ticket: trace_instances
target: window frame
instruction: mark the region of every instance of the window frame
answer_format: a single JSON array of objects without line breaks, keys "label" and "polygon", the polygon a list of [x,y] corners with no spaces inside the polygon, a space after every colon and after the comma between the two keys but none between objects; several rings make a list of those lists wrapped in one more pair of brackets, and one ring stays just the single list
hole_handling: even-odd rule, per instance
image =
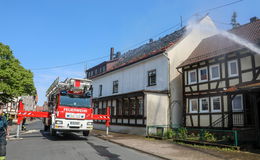
[{"label": "window frame", "polygon": [[[195,69],[193,70],[188,71],[188,84],[196,84],[198,81],[197,74],[197,70]],[[191,72],[195,72],[195,76],[196,80],[193,82],[191,82],[191,78],[190,73],[193,73]]]},{"label": "window frame", "polygon": [[[196,98],[191,98],[193,99],[189,99],[189,112],[192,113],[198,113],[198,107],[199,109],[198,103],[198,99]],[[196,101],[197,103],[197,111],[192,111],[192,101]]]},{"label": "window frame", "polygon": [[103,89],[103,85],[101,83],[99,86],[99,97],[103,96],[102,95]]},{"label": "window frame", "polygon": [[[238,76],[239,72],[238,65],[238,60],[236,59],[234,60],[232,60],[228,61],[228,76],[230,77],[234,77]],[[231,63],[232,63],[235,62],[236,63],[236,67],[237,73],[235,74],[231,74]]]},{"label": "window frame", "polygon": [[[157,76],[156,69],[151,70],[147,71],[148,85],[146,86],[153,86],[157,85]],[[153,73],[154,71],[155,75],[154,73],[155,79],[155,83],[151,83],[150,77],[151,77],[149,73]]]},{"label": "window frame", "polygon": [[[209,106],[210,108],[209,102],[209,98],[207,97],[202,97],[204,98],[199,98],[199,101],[200,113],[208,113],[209,111]],[[208,108],[207,110],[202,110],[202,100],[203,100],[206,99],[207,100]]]},{"label": "window frame", "polygon": [[[232,101],[232,111],[235,112],[242,112],[244,109],[243,98],[243,94],[239,94],[235,96]],[[233,105],[234,101],[234,98],[238,96],[242,97],[241,98],[241,109],[234,109],[234,103]]]},{"label": "window frame", "polygon": [[[201,67],[203,68],[199,68],[198,71],[198,76],[199,82],[207,82],[209,78],[208,74],[208,70],[207,67]],[[205,80],[201,80],[201,72],[200,71],[202,70],[206,70],[207,79]]]},{"label": "window frame", "polygon": [[[211,65],[209,66],[210,72],[209,76],[210,74],[210,80],[219,80],[220,78],[220,64],[214,64],[216,65]],[[212,76],[213,74],[212,73],[212,69],[213,67],[217,67],[218,69],[218,77],[217,78],[213,78]]]},{"label": "window frame", "polygon": [[[112,86],[113,84],[112,89],[112,93],[115,94],[113,93],[118,93],[119,91],[119,82],[120,81],[117,80],[113,81],[113,82]],[[117,82],[117,90],[115,90],[115,85],[116,87],[115,83]]]},{"label": "window frame", "polygon": [[[211,97],[211,112],[218,113],[216,112],[221,112],[222,108],[221,110],[221,104],[222,106],[221,101],[221,96],[215,96]],[[220,106],[219,107],[220,109],[219,110],[215,110],[214,107],[213,103],[214,105],[214,99],[217,98],[219,98],[219,102]]]}]

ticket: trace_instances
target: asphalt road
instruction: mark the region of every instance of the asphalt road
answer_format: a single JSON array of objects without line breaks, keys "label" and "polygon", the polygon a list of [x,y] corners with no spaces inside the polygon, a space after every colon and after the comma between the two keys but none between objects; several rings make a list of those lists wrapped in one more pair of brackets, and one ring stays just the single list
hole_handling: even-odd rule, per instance
[{"label": "asphalt road", "polygon": [[131,149],[122,147],[122,146],[105,141],[90,135],[87,139],[84,137],[76,134],[62,135],[54,138],[50,136],[48,132],[41,131],[42,127],[43,127],[40,121],[27,125],[27,130],[34,130],[34,132],[25,134],[20,137],[24,138],[20,140],[12,140],[8,142],[7,149],[7,160],[147,160],[158,160],[159,158],[148,155]]}]

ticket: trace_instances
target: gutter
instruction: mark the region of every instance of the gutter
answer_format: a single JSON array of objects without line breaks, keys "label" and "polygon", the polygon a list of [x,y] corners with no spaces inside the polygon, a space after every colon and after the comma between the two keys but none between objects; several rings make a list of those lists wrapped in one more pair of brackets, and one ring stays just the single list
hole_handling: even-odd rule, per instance
[{"label": "gutter", "polygon": [[176,68],[179,73],[182,74],[184,73],[178,69],[180,69],[181,68]]}]

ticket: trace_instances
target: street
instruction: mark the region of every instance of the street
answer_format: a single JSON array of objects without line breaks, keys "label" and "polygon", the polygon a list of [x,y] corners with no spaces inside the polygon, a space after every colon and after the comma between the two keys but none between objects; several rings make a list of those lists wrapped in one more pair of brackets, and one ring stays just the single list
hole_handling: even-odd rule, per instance
[{"label": "street", "polygon": [[44,132],[41,130],[43,126],[40,120],[31,124],[27,125],[27,129],[33,131],[32,133],[28,133],[21,136],[22,140],[14,140],[8,141],[7,152],[7,159],[10,160],[100,160],[104,159],[123,160],[145,159],[154,160],[158,159],[158,158],[130,149],[122,147],[122,146],[105,141],[90,135],[87,139],[80,135],[71,134],[63,136],[59,136],[55,138],[50,136],[48,132]]}]

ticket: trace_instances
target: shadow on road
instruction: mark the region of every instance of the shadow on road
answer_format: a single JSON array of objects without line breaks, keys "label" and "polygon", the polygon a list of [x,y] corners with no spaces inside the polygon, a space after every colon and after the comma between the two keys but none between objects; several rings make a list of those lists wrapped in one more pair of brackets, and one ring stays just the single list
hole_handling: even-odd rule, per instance
[{"label": "shadow on road", "polygon": [[93,149],[95,149],[100,156],[109,158],[111,160],[122,160],[118,157],[120,157],[120,155],[112,153],[106,148],[109,148],[104,146],[98,145],[93,144],[95,143],[87,142]]},{"label": "shadow on road", "polygon": [[74,133],[67,133],[57,134],[57,136],[51,136],[50,133],[42,130],[40,132],[44,138],[45,138],[52,141],[73,141],[71,140],[75,141],[76,139],[76,141],[89,140],[85,137],[83,137]]}]

